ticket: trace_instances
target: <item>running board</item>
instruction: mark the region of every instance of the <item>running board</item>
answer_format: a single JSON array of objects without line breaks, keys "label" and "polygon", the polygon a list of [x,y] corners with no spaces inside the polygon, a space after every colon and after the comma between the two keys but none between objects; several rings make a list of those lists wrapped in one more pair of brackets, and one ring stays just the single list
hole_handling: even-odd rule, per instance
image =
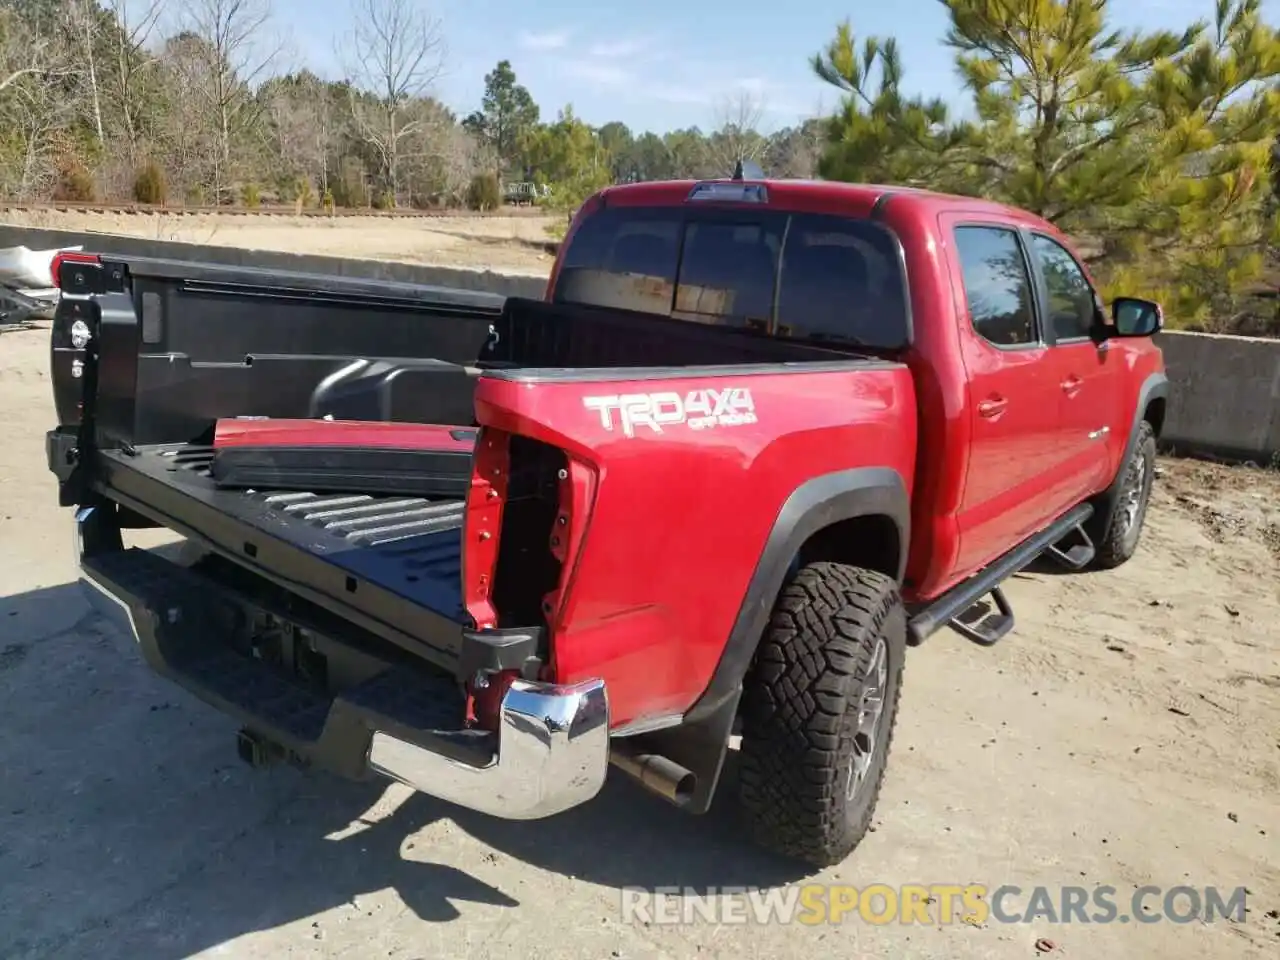
[{"label": "running board", "polygon": [[1075,572],[1085,569],[1095,559],[1097,549],[1082,524],[1073,532],[1078,535],[1079,540],[1073,545],[1064,549],[1060,545],[1061,541],[1049,546],[1044,552],[1070,571]]},{"label": "running board", "polygon": [[914,615],[908,623],[909,640],[914,646],[919,644],[943,627],[949,625],[973,639],[969,632],[976,632],[973,626],[959,623],[957,619],[988,594],[992,594],[999,611],[978,624],[979,631],[990,620],[992,629],[976,641],[988,645],[997,641],[1011,630],[1013,625],[1012,609],[998,588],[1006,580],[1023,569],[1090,519],[1094,511],[1091,504],[1083,503],[1069,511],[1049,526],[1027,539],[974,576],[950,589]]},{"label": "running board", "polygon": [[[948,622],[948,626],[973,642],[985,646],[992,646],[1012,631],[1015,625],[1015,618],[1012,608],[1001,587],[997,586],[990,591],[990,596],[996,608],[995,612],[982,611],[985,615],[975,622],[968,623],[957,617]],[[969,609],[980,608],[981,601],[977,601]]]}]

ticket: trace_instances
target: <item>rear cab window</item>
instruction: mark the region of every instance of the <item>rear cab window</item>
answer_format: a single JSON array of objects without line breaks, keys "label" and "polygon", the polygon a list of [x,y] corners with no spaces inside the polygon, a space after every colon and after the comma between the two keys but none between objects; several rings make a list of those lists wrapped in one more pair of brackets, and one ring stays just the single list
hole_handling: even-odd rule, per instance
[{"label": "rear cab window", "polygon": [[992,225],[965,225],[954,228],[956,248],[962,271],[963,287],[973,329],[989,343],[1002,349],[1038,345],[1040,339],[1037,331],[1034,287],[1018,233],[1014,228]]},{"label": "rear cab window", "polygon": [[885,226],[869,220],[771,210],[682,207],[608,207],[585,217],[564,252],[553,296],[554,301],[639,311],[685,321],[755,330],[773,336],[886,350],[904,349],[910,342],[910,320],[905,273],[897,239]]}]

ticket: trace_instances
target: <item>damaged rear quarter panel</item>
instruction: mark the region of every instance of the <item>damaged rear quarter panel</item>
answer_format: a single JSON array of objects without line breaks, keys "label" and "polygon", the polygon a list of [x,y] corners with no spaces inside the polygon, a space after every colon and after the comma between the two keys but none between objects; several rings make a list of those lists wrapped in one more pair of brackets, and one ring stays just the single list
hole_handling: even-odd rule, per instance
[{"label": "damaged rear quarter panel", "polygon": [[707,687],[731,631],[762,550],[787,497],[804,482],[819,475],[868,466],[893,468],[910,491],[916,444],[915,397],[907,367],[877,360],[783,367],[708,368],[673,371],[622,370],[530,371],[482,376],[475,396],[479,423],[552,443],[596,471],[598,482],[581,550],[576,557],[553,646],[553,668],[560,683],[601,676],[608,685],[613,725],[685,710]]}]

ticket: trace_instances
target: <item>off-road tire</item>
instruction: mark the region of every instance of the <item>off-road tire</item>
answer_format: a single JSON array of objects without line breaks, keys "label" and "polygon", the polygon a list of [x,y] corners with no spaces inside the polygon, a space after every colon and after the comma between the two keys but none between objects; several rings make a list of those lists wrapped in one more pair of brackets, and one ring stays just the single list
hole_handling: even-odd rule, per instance
[{"label": "off-road tire", "polygon": [[[862,840],[870,825],[881,788],[897,715],[906,645],[907,620],[895,581],[882,573],[825,561],[804,566],[782,590],[744,686],[738,799],[753,839],[763,847],[823,868],[844,860]],[[864,691],[881,676],[875,657],[883,650],[882,704],[868,767],[852,797],[848,796],[851,773],[869,738],[857,736]]]},{"label": "off-road tire", "polygon": [[[1097,543],[1093,566],[1099,570],[1113,569],[1127,562],[1135,553],[1140,541],[1153,485],[1156,454],[1156,443],[1154,430],[1150,422],[1144,420],[1139,423],[1136,442],[1129,457],[1121,466],[1121,478],[1115,504],[1108,526]],[[1126,507],[1132,502],[1135,509],[1131,511]]]}]

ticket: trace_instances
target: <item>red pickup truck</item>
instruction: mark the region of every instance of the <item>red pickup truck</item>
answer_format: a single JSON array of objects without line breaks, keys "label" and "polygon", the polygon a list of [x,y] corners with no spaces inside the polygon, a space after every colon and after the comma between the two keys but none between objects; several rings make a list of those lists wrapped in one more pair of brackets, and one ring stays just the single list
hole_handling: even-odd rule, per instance
[{"label": "red pickup truck", "polygon": [[[612,764],[691,813],[707,811],[735,732],[741,733],[736,790],[751,833],[763,845],[819,865],[840,861],[861,841],[876,806],[895,721],[906,648],[945,626],[989,645],[1014,627],[1000,583],[1044,553],[1071,569],[1116,567],[1136,552],[1167,395],[1156,303],[1124,298],[1105,308],[1066,239],[1042,219],[992,203],[902,188],[738,178],[615,186],[593,196],[575,216],[543,298],[503,298],[475,292],[154,260],[65,254],[57,267],[63,296],[52,329],[52,379],[60,425],[47,436],[48,462],[76,519],[82,577],[133,632],[149,665],[240,722],[239,751],[254,764],[285,758],[355,778],[384,777],[499,818],[542,818],[593,798]],[[187,538],[180,558],[126,546],[128,531],[161,525]]]}]

